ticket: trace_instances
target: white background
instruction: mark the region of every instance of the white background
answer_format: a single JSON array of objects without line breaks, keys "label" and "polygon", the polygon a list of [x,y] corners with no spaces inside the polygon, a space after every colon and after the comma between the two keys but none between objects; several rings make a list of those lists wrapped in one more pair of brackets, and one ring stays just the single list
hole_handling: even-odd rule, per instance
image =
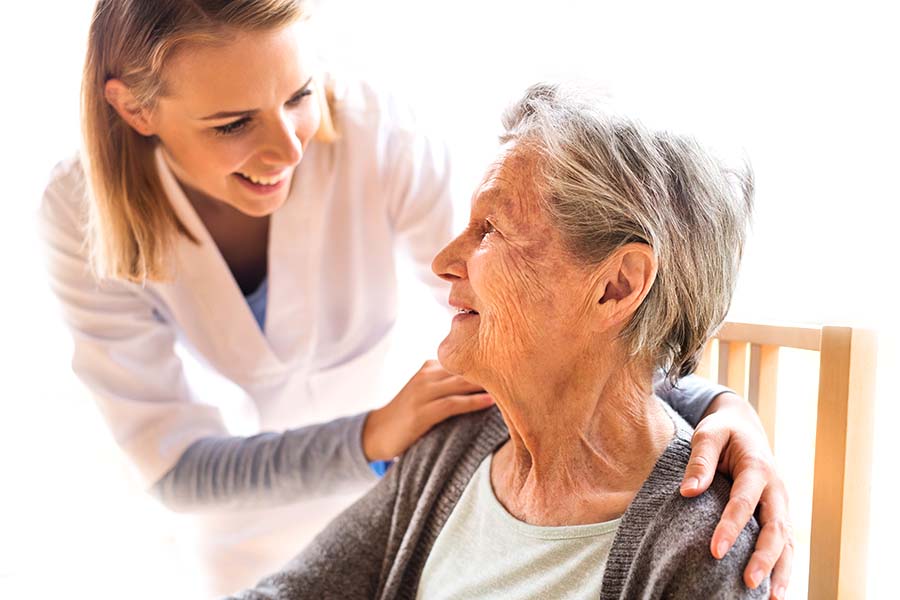
[{"label": "white background", "polygon": [[[898,251],[896,242],[898,141],[897,20],[884,3],[566,2],[459,0],[454,2],[329,0],[321,3],[318,18],[322,52],[337,72],[363,75],[394,89],[416,107],[424,126],[447,138],[454,153],[459,218],[464,219],[470,191],[493,152],[502,109],[528,85],[542,79],[587,79],[598,83],[653,124],[666,124],[749,155],[758,183],[755,224],[731,318],[744,320],[865,325],[879,330],[881,342],[875,444],[869,596],[892,598],[898,530],[895,517],[897,404],[890,380],[900,364],[896,348]],[[70,342],[45,283],[33,217],[51,165],[74,152],[78,144],[78,84],[92,0],[59,0],[5,8],[0,37],[2,61],[0,151],[5,173],[0,231],[3,285],[0,297],[0,366],[4,396],[0,414],[0,596],[138,597],[190,595],[191,563],[172,554],[178,527],[134,487],[96,412],[69,371]],[[420,290],[408,286],[398,342],[397,371],[422,358],[446,324],[420,308]],[[808,447],[814,422],[781,419],[775,447]],[[785,465],[795,505],[802,503],[809,466]],[[801,556],[791,593],[801,598],[806,587]],[[782,390],[802,389],[787,370]],[[796,409],[802,413],[812,400],[797,392]],[[806,375],[803,357],[795,361],[798,379]]]}]

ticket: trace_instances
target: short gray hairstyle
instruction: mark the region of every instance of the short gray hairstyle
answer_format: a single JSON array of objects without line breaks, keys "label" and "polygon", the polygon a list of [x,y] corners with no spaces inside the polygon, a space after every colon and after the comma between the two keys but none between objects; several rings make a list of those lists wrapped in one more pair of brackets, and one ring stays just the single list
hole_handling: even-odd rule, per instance
[{"label": "short gray hairstyle", "polygon": [[539,168],[538,195],[572,255],[586,264],[599,264],[624,244],[639,242],[651,246],[658,262],[657,278],[646,298],[620,336],[633,356],[649,360],[673,381],[694,372],[705,342],[720,328],[730,305],[752,208],[753,176],[748,164],[732,170],[688,136],[648,129],[637,121],[610,109],[608,104],[577,89],[547,84],[533,85],[505,114],[502,141],[537,152]]}]

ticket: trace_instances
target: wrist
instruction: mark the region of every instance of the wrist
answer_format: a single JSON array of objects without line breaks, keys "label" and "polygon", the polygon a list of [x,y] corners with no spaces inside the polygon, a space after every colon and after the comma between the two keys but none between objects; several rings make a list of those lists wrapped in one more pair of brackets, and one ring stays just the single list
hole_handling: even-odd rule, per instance
[{"label": "wrist", "polygon": [[703,414],[701,418],[705,418],[710,415],[725,410],[734,410],[742,412],[748,410],[752,412],[752,407],[738,395],[730,391],[726,391],[720,393],[715,396]]},{"label": "wrist", "polygon": [[362,438],[362,447],[366,460],[370,462],[382,460],[386,460],[389,458],[381,447],[381,442],[379,433],[383,430],[382,425],[385,407],[371,411],[367,416],[363,427]]},{"label": "wrist", "polygon": [[730,414],[736,415],[738,419],[746,423],[751,423],[765,436],[766,434],[758,415],[749,402],[731,391],[727,391],[719,394],[715,397],[703,415],[702,419],[715,413],[723,415]]}]

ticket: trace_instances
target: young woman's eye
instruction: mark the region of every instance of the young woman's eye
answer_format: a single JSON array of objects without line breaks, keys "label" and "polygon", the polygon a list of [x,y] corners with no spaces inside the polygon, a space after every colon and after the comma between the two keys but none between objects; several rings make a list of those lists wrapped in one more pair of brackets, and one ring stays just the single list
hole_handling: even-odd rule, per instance
[{"label": "young woman's eye", "polygon": [[233,122],[221,126],[217,126],[213,128],[217,135],[233,135],[242,131],[250,122],[250,117],[244,117]]},{"label": "young woman's eye", "polygon": [[308,88],[305,88],[288,100],[287,105],[291,107],[297,106],[302,102],[304,98],[312,94],[312,90]]}]

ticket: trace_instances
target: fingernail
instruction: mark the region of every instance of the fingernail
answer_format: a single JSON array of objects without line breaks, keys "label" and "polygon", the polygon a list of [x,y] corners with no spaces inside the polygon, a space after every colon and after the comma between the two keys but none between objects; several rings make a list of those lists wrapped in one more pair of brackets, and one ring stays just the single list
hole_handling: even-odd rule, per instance
[{"label": "fingernail", "polygon": [[764,577],[764,573],[761,569],[757,569],[752,572],[750,577],[753,589],[757,587]]},{"label": "fingernail", "polygon": [[[717,558],[720,559],[724,557],[727,553],[729,549],[729,544],[725,541],[721,541],[716,548]],[[754,571],[754,576],[756,573]]]},{"label": "fingernail", "polygon": [[690,477],[682,484],[681,491],[684,492],[691,492],[697,490],[699,487],[699,479],[695,477]]},{"label": "fingernail", "polygon": [[786,592],[786,588],[782,585],[779,585],[774,588],[773,594],[777,600],[784,600]]}]

